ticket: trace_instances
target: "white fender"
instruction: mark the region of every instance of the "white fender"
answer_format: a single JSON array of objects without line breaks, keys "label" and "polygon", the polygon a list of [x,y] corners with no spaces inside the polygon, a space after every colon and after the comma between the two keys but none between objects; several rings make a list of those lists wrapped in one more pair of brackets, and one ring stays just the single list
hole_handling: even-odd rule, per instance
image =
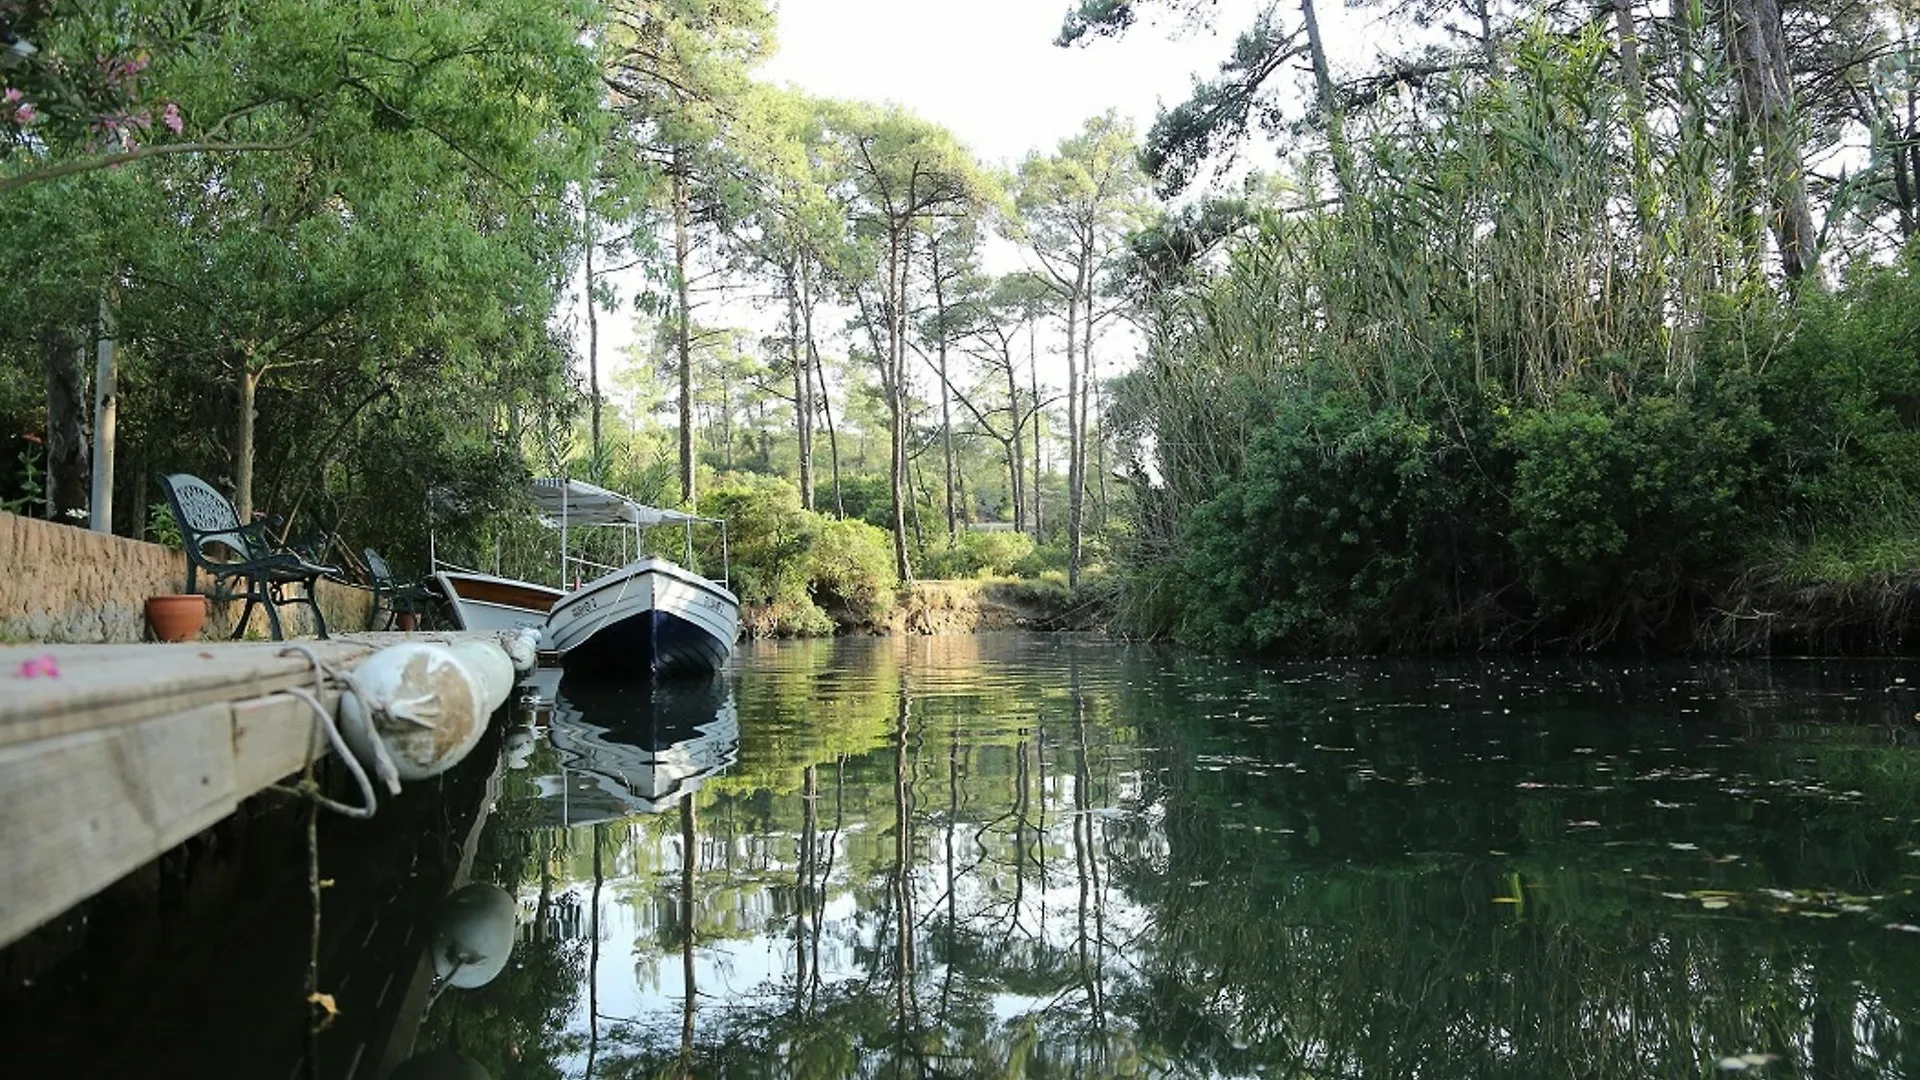
[{"label": "white fender", "polygon": [[511,660],[516,671],[523,676],[530,673],[538,666],[538,653],[539,631],[529,626],[500,632],[501,645]]},{"label": "white fender", "polygon": [[519,727],[510,731],[506,736],[504,746],[504,754],[507,766],[511,769],[523,769],[528,767],[537,745],[534,733],[526,727]]},{"label": "white fender", "polygon": [[454,644],[448,647],[477,677],[484,694],[485,714],[489,717],[510,698],[516,679],[513,664],[502,647],[492,641],[469,641]]},{"label": "white fender", "polygon": [[[389,792],[398,793],[400,781],[419,780],[439,774],[462,760],[480,740],[493,710],[487,705],[487,687],[457,654],[444,645],[409,642],[385,648],[353,669],[353,682],[339,703],[340,729],[358,759],[385,782]],[[375,742],[385,749],[385,761]]]},{"label": "white fender", "polygon": [[475,883],[458,890],[447,898],[435,930],[431,951],[436,976],[451,986],[470,989],[486,985],[504,969],[515,942],[518,907],[511,895],[496,885]]}]

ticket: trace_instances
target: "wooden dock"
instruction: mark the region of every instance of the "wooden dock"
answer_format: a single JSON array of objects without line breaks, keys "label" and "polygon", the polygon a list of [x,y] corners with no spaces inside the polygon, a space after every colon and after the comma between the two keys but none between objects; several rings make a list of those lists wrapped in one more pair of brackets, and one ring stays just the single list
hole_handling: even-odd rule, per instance
[{"label": "wooden dock", "polygon": [[[310,753],[325,754],[326,740],[307,705],[286,690],[314,687],[312,665],[282,642],[201,643],[133,645],[33,645],[0,647],[0,869],[0,946],[7,945],[236,810],[242,801],[305,767]],[[491,633],[363,633],[300,643],[333,668],[350,668],[383,646],[405,641],[493,640]],[[321,700],[331,708],[337,695],[326,693]]]}]

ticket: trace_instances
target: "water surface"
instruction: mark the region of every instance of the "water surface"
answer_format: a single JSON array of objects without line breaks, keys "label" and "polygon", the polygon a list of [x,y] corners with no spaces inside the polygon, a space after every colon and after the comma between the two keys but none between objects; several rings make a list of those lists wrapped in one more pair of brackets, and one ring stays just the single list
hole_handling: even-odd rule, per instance
[{"label": "water surface", "polygon": [[[386,824],[329,824],[320,844],[328,895],[319,982],[341,1011],[311,1043],[317,1077],[1372,1077],[1920,1077],[1914,1022],[1920,1003],[1920,702],[1901,663],[1234,663],[1062,634],[822,641],[748,646],[724,678],[661,689],[562,684],[447,783],[410,792]],[[304,971],[309,951],[302,830],[285,826],[268,838],[188,852],[212,871],[160,877],[158,918],[145,930],[104,908],[74,934],[70,961],[0,954],[0,969],[38,973],[0,988],[0,1024],[12,1061],[84,1075],[308,1076]],[[479,988],[436,988],[432,960],[449,890],[498,885],[516,913],[511,962]]]},{"label": "water surface", "polygon": [[[516,967],[495,985],[438,1002],[419,1044],[457,1047],[496,1076],[1376,1076],[1380,1077],[1903,1076],[1920,1074],[1911,1024],[1920,1001],[1920,774],[1912,756],[1919,728],[1897,664],[1638,665],[1541,663],[1259,665],[1188,657],[1064,635],[779,643],[746,649],[735,676],[678,700],[568,693],[527,768],[513,772],[481,844],[485,873],[517,892],[527,924]],[[581,727],[663,747],[651,771],[579,751]]]}]

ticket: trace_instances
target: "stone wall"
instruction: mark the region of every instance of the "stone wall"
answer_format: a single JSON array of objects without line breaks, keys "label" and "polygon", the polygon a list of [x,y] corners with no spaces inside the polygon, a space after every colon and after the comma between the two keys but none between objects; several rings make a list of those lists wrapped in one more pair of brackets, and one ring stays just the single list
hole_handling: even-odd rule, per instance
[{"label": "stone wall", "polygon": [[[156,545],[32,518],[0,513],[0,642],[125,643],[151,639],[144,615],[144,601],[151,596],[183,592],[186,574],[185,554]],[[319,597],[330,628],[345,631],[367,629],[372,612],[371,594],[365,590],[323,580]],[[243,606],[238,602],[212,603],[202,639],[225,639]],[[314,628],[305,607],[280,608],[289,636],[311,636]],[[267,620],[257,609],[249,624],[247,637],[267,637]],[[209,582],[196,581],[197,591],[208,592]]]}]

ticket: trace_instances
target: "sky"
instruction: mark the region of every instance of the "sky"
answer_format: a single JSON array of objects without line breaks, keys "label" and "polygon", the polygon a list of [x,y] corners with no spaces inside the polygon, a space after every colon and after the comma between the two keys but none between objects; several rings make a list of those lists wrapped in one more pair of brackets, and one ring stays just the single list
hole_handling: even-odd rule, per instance
[{"label": "sky", "polygon": [[1119,40],[1103,39],[1064,49],[1052,44],[1071,0],[779,0],[778,52],[758,73],[767,82],[790,83],[821,96],[897,103],[955,132],[977,155],[990,162],[1016,162],[1032,150],[1049,150],[1089,118],[1113,107],[1145,129],[1162,102],[1170,106],[1186,98],[1195,74],[1212,75],[1259,4],[1247,0],[1220,0],[1218,28],[1139,25]]},{"label": "sky", "polygon": [[[1119,39],[1101,38],[1067,49],[1052,44],[1072,0],[777,0],[777,52],[753,74],[764,81],[795,86],[816,96],[895,103],[950,129],[987,164],[1015,164],[1030,152],[1049,152],[1090,118],[1113,108],[1144,132],[1161,108],[1187,99],[1195,78],[1215,75],[1241,32],[1265,5],[1264,0],[1215,0],[1209,25],[1187,25],[1180,19],[1143,20]],[[603,386],[611,386],[611,372],[625,365],[624,352],[636,339],[631,286],[621,286],[622,310],[603,313],[600,322]],[[1355,16],[1340,3],[1319,4],[1328,47],[1336,57],[1367,38]],[[733,304],[725,315],[708,308],[702,318],[746,324],[762,321],[747,304]],[[577,300],[582,284],[576,279],[575,300],[567,314],[580,353],[585,354],[585,331]],[[1003,262],[1006,252],[994,252],[993,263]]]}]

